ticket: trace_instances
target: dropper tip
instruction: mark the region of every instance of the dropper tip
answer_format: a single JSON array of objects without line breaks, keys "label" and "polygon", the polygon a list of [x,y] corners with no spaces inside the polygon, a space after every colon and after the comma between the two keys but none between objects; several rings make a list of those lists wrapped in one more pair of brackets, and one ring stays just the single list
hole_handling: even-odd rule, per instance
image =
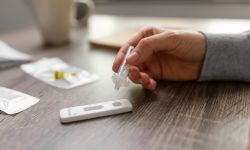
[{"label": "dropper tip", "polygon": [[114,89],[117,91],[118,91],[120,87],[116,84]]}]

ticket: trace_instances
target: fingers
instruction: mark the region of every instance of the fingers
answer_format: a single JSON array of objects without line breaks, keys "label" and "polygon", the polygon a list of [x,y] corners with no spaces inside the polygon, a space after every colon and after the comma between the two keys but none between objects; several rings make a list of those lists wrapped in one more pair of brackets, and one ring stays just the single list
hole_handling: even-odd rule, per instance
[{"label": "fingers", "polygon": [[140,82],[139,83],[140,76],[140,72],[138,68],[136,67],[130,67],[129,70],[129,76],[130,80],[134,82],[135,83],[139,84]]},{"label": "fingers", "polygon": [[147,88],[147,89],[152,91],[156,89],[157,85],[156,81],[152,79],[150,79],[149,84],[143,86],[146,88]]},{"label": "fingers", "polygon": [[154,90],[155,89],[157,85],[155,80],[151,78],[150,77],[148,74],[138,71],[140,70],[136,67],[133,67],[129,68],[129,76],[130,78],[134,83],[141,84],[146,88],[150,90]]},{"label": "fingers", "polygon": [[117,72],[119,68],[122,63],[127,51],[128,47],[132,45],[133,46],[137,45],[140,40],[144,38],[144,31],[143,31],[141,32],[140,32],[133,37],[132,39],[122,46],[117,55],[113,64],[113,67],[112,68],[114,72]]},{"label": "fingers", "polygon": [[144,62],[155,52],[164,50],[166,53],[170,52],[175,49],[176,45],[178,45],[176,41],[175,42],[175,37],[176,37],[174,32],[164,32],[162,33],[150,36],[142,39],[135,48],[133,52],[131,53],[127,59],[128,64],[133,65],[138,65]]},{"label": "fingers", "polygon": [[158,34],[164,31],[164,29],[160,28],[151,27],[147,27],[145,28],[144,28],[138,33],[130,40],[122,46],[117,55],[114,61],[112,68],[114,72],[117,72],[126,54],[126,52],[129,46],[133,46],[135,47],[143,38],[148,37],[155,34]]},{"label": "fingers", "polygon": [[156,88],[156,81],[148,76],[148,74],[142,72],[140,73],[140,77],[139,81],[146,89],[153,90]]},{"label": "fingers", "polygon": [[114,72],[118,72],[118,70],[123,61],[124,58],[126,54],[127,49],[129,46],[129,44],[124,44],[126,45],[122,46],[117,55],[113,63],[112,69]]}]

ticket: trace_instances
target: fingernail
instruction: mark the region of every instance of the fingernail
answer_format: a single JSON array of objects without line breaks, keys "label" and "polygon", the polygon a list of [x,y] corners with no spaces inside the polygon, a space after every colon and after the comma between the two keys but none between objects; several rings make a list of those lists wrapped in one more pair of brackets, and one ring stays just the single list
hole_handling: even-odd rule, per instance
[{"label": "fingernail", "polygon": [[128,56],[127,60],[134,63],[138,61],[139,57],[138,53],[137,52],[133,52]]}]

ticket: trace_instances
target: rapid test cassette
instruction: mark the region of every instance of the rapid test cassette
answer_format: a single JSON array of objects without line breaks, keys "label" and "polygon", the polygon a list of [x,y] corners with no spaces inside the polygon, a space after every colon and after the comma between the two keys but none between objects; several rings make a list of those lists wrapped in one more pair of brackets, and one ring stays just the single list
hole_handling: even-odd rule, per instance
[{"label": "rapid test cassette", "polygon": [[113,74],[112,78],[113,82],[115,85],[115,90],[119,90],[119,88],[123,86],[123,87],[127,87],[129,83],[127,79],[128,75],[128,65],[126,64],[126,60],[127,58],[133,50],[135,48],[132,46],[130,46],[127,51],[122,63],[120,67],[119,68],[118,72]]},{"label": "rapid test cassette", "polygon": [[94,118],[119,114],[132,111],[133,107],[130,101],[126,99],[120,99],[118,100],[110,101],[99,103],[86,105],[73,107],[61,109],[60,112],[60,119],[62,123],[68,123],[70,122],[84,120]]}]

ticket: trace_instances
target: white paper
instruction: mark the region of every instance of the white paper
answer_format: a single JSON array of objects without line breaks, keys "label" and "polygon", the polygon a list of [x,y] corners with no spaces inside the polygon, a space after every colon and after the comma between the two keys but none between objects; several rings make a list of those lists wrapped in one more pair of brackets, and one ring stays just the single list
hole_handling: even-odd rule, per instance
[{"label": "white paper", "polygon": [[35,104],[39,101],[39,99],[34,97],[17,91],[2,87],[0,87],[0,110],[8,114],[15,114],[20,112],[30,107]]},{"label": "white paper", "polygon": [[[58,58],[44,58],[42,59],[32,63],[22,65],[21,68],[23,71],[44,82],[53,86],[60,88],[68,89],[94,82],[94,81],[98,80],[99,77],[97,75],[93,74],[81,69],[70,65]],[[59,80],[54,79],[54,72],[56,71],[61,71],[68,72],[77,73],[77,76],[74,76]]]},{"label": "white paper", "polygon": [[0,41],[0,60],[8,60],[21,61],[19,60],[28,61],[32,59],[32,57],[31,56],[24,53],[20,52],[15,49],[12,48],[2,41]]}]

